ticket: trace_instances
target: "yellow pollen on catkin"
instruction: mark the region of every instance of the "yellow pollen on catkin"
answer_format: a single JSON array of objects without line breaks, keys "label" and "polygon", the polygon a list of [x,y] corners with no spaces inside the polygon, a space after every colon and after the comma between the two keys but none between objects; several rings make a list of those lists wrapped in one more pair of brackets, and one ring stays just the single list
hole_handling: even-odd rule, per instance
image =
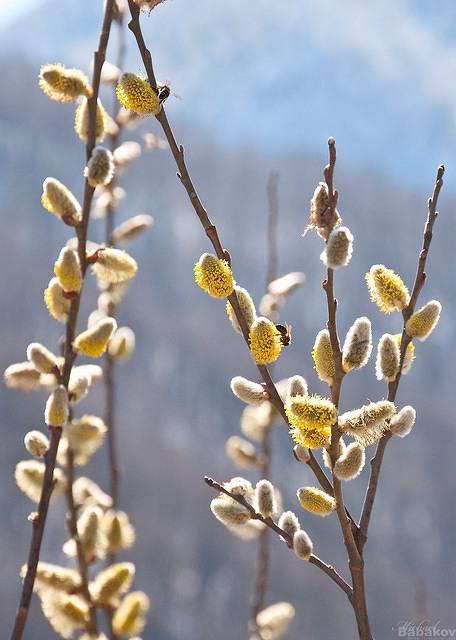
[{"label": "yellow pollen on catkin", "polygon": [[336,507],[336,502],[334,498],[325,492],[315,487],[302,487],[298,489],[297,494],[298,500],[301,506],[308,511],[317,515],[326,516],[330,514]]},{"label": "yellow pollen on catkin", "polygon": [[285,406],[286,413],[291,425],[299,429],[312,429],[323,430],[329,428],[334,424],[337,414],[336,408],[332,402],[327,399],[315,394],[310,396],[295,395],[287,399]]},{"label": "yellow pollen on catkin", "polygon": [[63,435],[72,451],[74,458],[74,464],[78,466],[86,464],[92,455],[99,449],[103,442],[107,432],[107,428],[102,419],[96,416],[87,414],[79,418],[73,418],[69,424],[65,427]]},{"label": "yellow pollen on catkin", "polygon": [[92,267],[92,271],[96,277],[101,280],[112,284],[126,282],[135,276],[138,267],[136,261],[126,252],[122,250],[111,248],[104,248],[98,252],[97,260]]},{"label": "yellow pollen on catkin", "polygon": [[152,114],[157,115],[161,109],[161,104],[157,95],[148,81],[132,73],[124,73],[120,78],[116,88],[117,97],[122,106],[138,113],[147,114]]},{"label": "yellow pollen on catkin", "polygon": [[49,441],[45,434],[37,430],[33,430],[28,432],[24,438],[24,444],[26,449],[29,453],[35,457],[40,458],[46,454],[49,449]]},{"label": "yellow pollen on catkin", "polygon": [[108,510],[104,515],[100,524],[106,540],[106,548],[108,553],[115,554],[122,550],[131,548],[135,541],[135,530],[129,520],[128,516],[125,512],[121,511]]},{"label": "yellow pollen on catkin", "polygon": [[226,260],[222,260],[210,254],[204,253],[194,267],[194,274],[196,283],[211,296],[217,298],[223,298],[228,296],[232,293],[234,284],[231,269]]},{"label": "yellow pollen on catkin", "polygon": [[392,269],[387,268],[383,265],[373,265],[365,277],[371,299],[379,308],[383,312],[388,314],[396,310],[400,311],[404,309],[408,303],[410,298],[408,290],[400,276],[395,273]]},{"label": "yellow pollen on catkin", "polygon": [[259,317],[253,323],[250,329],[249,338],[250,348],[253,358],[257,364],[264,364],[271,363],[277,360],[281,352],[282,348],[281,336],[274,323],[270,320],[264,317]]},{"label": "yellow pollen on catkin", "polygon": [[312,357],[314,361],[316,371],[320,380],[327,383],[328,385],[332,385],[335,373],[335,369],[333,355],[329,333],[328,329],[324,329],[317,334],[312,353]]},{"label": "yellow pollen on catkin", "polygon": [[123,635],[130,637],[142,632],[145,626],[146,622],[145,616],[150,606],[150,601],[146,594],[140,591],[128,593],[122,601],[114,614],[112,621],[113,630],[116,634]]},{"label": "yellow pollen on catkin", "polygon": [[440,302],[435,300],[431,300],[418,311],[413,314],[406,323],[406,331],[408,336],[423,341],[427,338],[434,329],[438,322],[442,308]]},{"label": "yellow pollen on catkin", "polygon": [[331,441],[331,429],[330,427],[323,429],[307,429],[292,427],[290,430],[290,434],[294,442],[295,442],[302,447],[309,449],[325,448],[329,446]]},{"label": "yellow pollen on catkin", "polygon": [[52,278],[44,292],[44,301],[50,315],[57,320],[64,323],[67,321],[71,304],[70,300],[64,297],[64,290],[58,279],[59,278]]},{"label": "yellow pollen on catkin", "polygon": [[106,350],[110,339],[117,326],[116,321],[112,318],[107,318],[99,321],[97,324],[78,335],[73,344],[73,347],[76,352],[92,357],[100,357]]},{"label": "yellow pollen on catkin", "polygon": [[60,637],[67,639],[71,638],[74,631],[81,629],[85,629],[88,619],[88,605],[83,599],[76,595],[68,595],[60,592],[52,591],[41,593],[41,602],[43,614]]},{"label": "yellow pollen on catkin", "polygon": [[81,206],[75,197],[68,188],[55,178],[47,177],[43,184],[43,193],[41,197],[41,202],[44,208],[55,215],[74,225],[79,223],[81,218]]},{"label": "yellow pollen on catkin", "polygon": [[[234,288],[238,302],[245,319],[248,328],[250,328],[257,316],[254,303],[248,291],[241,287],[235,285]],[[242,334],[242,331],[230,302],[227,300],[226,307],[227,315],[234,329],[237,333]]]},{"label": "yellow pollen on catkin", "polygon": [[118,598],[130,588],[135,572],[134,564],[127,562],[113,564],[99,573],[96,577],[94,581],[90,586],[92,596],[97,603],[104,604],[117,604]]},{"label": "yellow pollen on catkin", "polygon": [[63,64],[49,64],[41,66],[39,77],[39,86],[48,97],[52,100],[63,103],[68,103],[73,102],[80,96],[90,96],[92,92],[88,79],[83,72],[77,69],[67,69]]},{"label": "yellow pollen on catkin", "polygon": [[[76,107],[75,116],[74,129],[79,138],[86,144],[88,140],[89,126],[89,116],[88,101],[84,98],[80,104]],[[97,105],[96,125],[95,134],[95,142],[98,143],[104,139],[109,120],[109,117],[100,100],[98,98]]]},{"label": "yellow pollen on catkin", "polygon": [[54,272],[58,279],[64,290],[70,292],[79,292],[82,285],[82,273],[77,252],[69,247],[67,246],[62,249],[54,266]]}]

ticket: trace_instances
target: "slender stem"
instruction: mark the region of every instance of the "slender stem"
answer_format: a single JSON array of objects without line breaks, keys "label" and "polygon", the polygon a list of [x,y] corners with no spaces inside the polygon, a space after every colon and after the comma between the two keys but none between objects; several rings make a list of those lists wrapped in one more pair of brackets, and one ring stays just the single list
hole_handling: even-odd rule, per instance
[{"label": "slender stem", "polygon": [[[425,283],[426,278],[425,267],[433,235],[433,226],[438,216],[437,207],[439,194],[443,185],[444,165],[439,165],[437,172],[436,180],[432,195],[428,202],[428,213],[424,230],[422,248],[419,255],[415,280],[409,303],[403,311],[403,318],[404,322],[401,341],[399,372],[395,380],[388,385],[388,401],[395,402],[401,376],[402,367],[408,346],[412,340],[406,333],[405,327],[407,320],[411,317],[415,310],[419,295]],[[377,490],[381,467],[386,447],[391,437],[391,433],[386,433],[378,444],[375,455],[371,461],[371,471],[359,525],[358,547],[362,550],[367,540],[368,529]]]},{"label": "slender stem", "polygon": [[[334,495],[336,502],[336,510],[348,556],[348,562],[353,584],[353,599],[352,603],[357,623],[360,640],[371,640],[372,636],[370,630],[368,618],[364,585],[364,561],[356,545],[355,534],[345,508],[341,481],[336,476],[333,471],[332,475],[333,479]],[[327,268],[327,277],[323,285],[326,294],[328,313],[328,320],[327,325],[332,349],[334,364],[334,378],[331,388],[331,397],[333,403],[338,409],[342,382],[345,374],[342,364],[342,354],[337,329],[336,315],[337,311],[337,302],[334,296],[334,269]],[[328,233],[330,233],[336,217],[336,211],[337,195],[334,191],[333,186],[334,169],[336,161],[336,149],[334,140],[330,138],[328,142],[329,148],[329,163],[325,170],[325,177],[328,189],[330,213],[330,223]],[[337,458],[338,446],[341,435],[336,421],[332,428],[331,441],[329,452],[333,467]]]},{"label": "slender stem", "polygon": [[[19,606],[11,635],[11,640],[21,640],[26,626],[41,548],[47,514],[53,487],[53,479],[59,442],[61,437],[61,429],[51,428],[51,435],[50,448],[45,457],[45,471],[37,515],[33,520],[33,529],[27,564],[27,569],[23,585]],[[111,25],[114,0],[107,0],[105,10],[104,17],[97,50],[94,54],[94,66],[92,82],[92,96],[88,99],[89,125],[88,139],[86,147],[86,157],[90,158],[95,142],[97,103],[101,71],[105,56]],[[67,388],[72,367],[76,356],[72,348],[76,332],[80,301],[82,289],[78,297],[72,300],[66,327],[63,371],[60,382]],[[92,199],[94,190],[85,180],[85,187],[81,222],[76,229],[78,240],[78,253],[84,275],[87,267],[86,258],[86,250],[87,230]]]},{"label": "slender stem", "polygon": [[89,589],[88,567],[77,526],[77,509],[74,500],[73,487],[75,474],[74,469],[74,454],[70,447],[68,447],[66,457],[67,482],[66,491],[67,507],[68,505],[67,524],[69,533],[71,537],[75,542],[78,568],[81,581],[81,592],[89,607],[89,619],[86,630],[92,634],[98,634],[98,626],[96,612],[96,608],[93,603]]},{"label": "slender stem", "polygon": [[[231,263],[230,255],[222,246],[216,227],[209,218],[208,214],[199,197],[192,181],[185,162],[184,147],[177,143],[163,107],[156,118],[161,126],[167,140],[178,169],[177,175],[188,195],[190,201],[218,257]],[[156,89],[157,85],[150,52],[147,48],[144,40],[140,24],[140,10],[133,0],[128,0],[131,17],[128,27],[135,37],[150,85]],[[269,400],[279,412],[288,427],[289,424],[283,404],[266,365],[256,365],[269,393]],[[242,331],[245,341],[249,346],[249,330],[234,291],[228,298]],[[319,469],[317,476],[319,482],[325,482],[326,490],[330,484],[316,459],[313,459],[312,465],[309,465],[312,470]]]},{"label": "slender stem", "polygon": [[[208,486],[230,497],[248,510],[252,519],[261,521],[270,529],[283,538],[286,543],[288,548],[293,552],[293,542],[291,536],[277,525],[270,517],[266,518],[256,511],[253,506],[248,503],[243,496],[232,493],[228,490],[220,483],[209,477],[205,476],[204,481]],[[323,571],[340,587],[351,601],[353,594],[352,590],[350,586],[331,565],[324,563],[321,559],[313,555],[309,558],[309,562]]]}]

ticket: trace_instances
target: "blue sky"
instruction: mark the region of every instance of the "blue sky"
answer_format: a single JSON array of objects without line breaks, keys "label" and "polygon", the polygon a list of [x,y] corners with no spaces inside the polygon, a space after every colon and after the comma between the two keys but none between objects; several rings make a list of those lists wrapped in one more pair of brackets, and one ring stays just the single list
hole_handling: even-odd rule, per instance
[{"label": "blue sky", "polygon": [[22,0],[19,2],[10,2],[6,1],[0,4],[0,25],[6,25],[11,22],[15,18],[26,13],[29,9],[34,7],[40,4],[40,0]]}]

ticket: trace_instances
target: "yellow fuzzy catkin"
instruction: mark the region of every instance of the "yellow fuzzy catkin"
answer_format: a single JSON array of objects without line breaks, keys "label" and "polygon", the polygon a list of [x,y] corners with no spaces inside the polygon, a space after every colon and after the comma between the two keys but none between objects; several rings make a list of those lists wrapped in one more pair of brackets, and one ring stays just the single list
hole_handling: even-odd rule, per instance
[{"label": "yellow fuzzy catkin", "polygon": [[366,405],[359,409],[347,412],[339,416],[338,423],[339,430],[351,436],[364,447],[372,444],[382,437],[382,436],[388,428],[386,421],[392,418],[395,413],[395,407],[393,403],[386,400],[377,402]]},{"label": "yellow fuzzy catkin", "polygon": [[327,399],[315,394],[316,395],[306,396],[298,395],[288,398],[285,407],[286,413],[291,425],[300,429],[308,430],[312,429],[323,430],[330,428],[336,419],[337,411],[333,403]]},{"label": "yellow fuzzy catkin", "polygon": [[434,329],[438,322],[442,307],[440,303],[436,300],[431,300],[418,311],[413,314],[406,323],[406,331],[408,336],[423,341],[427,338]]},{"label": "yellow fuzzy catkin", "polygon": [[58,258],[54,265],[54,272],[60,283],[65,291],[74,292],[80,292],[83,278],[78,255],[76,251],[67,246],[62,248]]},{"label": "yellow fuzzy catkin", "polygon": [[270,481],[263,479],[256,484],[255,491],[255,502],[257,510],[262,516],[266,518],[270,517],[278,511],[274,489],[274,488]]},{"label": "yellow fuzzy catkin", "polygon": [[111,357],[116,360],[126,360],[133,354],[135,347],[135,335],[132,329],[128,327],[121,327],[116,330],[111,339],[108,346],[108,352]]},{"label": "yellow fuzzy catkin", "polygon": [[305,274],[301,272],[291,272],[272,281],[268,285],[268,292],[273,296],[288,296],[305,282]]},{"label": "yellow fuzzy catkin", "polygon": [[[43,482],[45,467],[44,463],[34,460],[25,460],[20,462],[16,465],[15,472],[15,479],[18,487],[31,501],[39,503]],[[52,496],[57,495],[62,492],[65,484],[65,477],[60,469],[56,468],[54,472],[54,486]]]},{"label": "yellow fuzzy catkin", "polygon": [[48,426],[57,427],[63,427],[67,422],[69,410],[68,405],[68,396],[66,388],[62,385],[60,385],[53,390],[46,403],[45,412],[45,421]]},{"label": "yellow fuzzy catkin", "polygon": [[[87,506],[82,512],[77,521],[77,529],[82,551],[88,561],[104,558],[105,553],[106,543],[103,532],[100,527],[101,520],[103,516],[102,510],[96,506]],[[73,537],[63,545],[63,550],[68,556],[73,557],[77,555],[77,546]]]},{"label": "yellow fuzzy catkin", "polygon": [[411,431],[415,422],[416,418],[416,411],[412,406],[408,405],[402,408],[396,415],[391,418],[390,425],[390,430],[392,434],[402,438],[406,437]]},{"label": "yellow fuzzy catkin", "polygon": [[298,501],[303,508],[310,512],[323,517],[329,515],[336,507],[336,502],[334,498],[325,492],[315,487],[300,487],[297,492]]},{"label": "yellow fuzzy catkin", "polygon": [[107,318],[99,321],[97,324],[78,335],[73,344],[73,347],[76,352],[92,357],[100,357],[106,350],[110,339],[117,326],[115,319],[111,318]]},{"label": "yellow fuzzy catkin", "polygon": [[35,369],[41,373],[55,373],[55,371],[59,369],[56,356],[43,345],[39,343],[31,343],[27,348],[27,352],[26,352],[28,360],[32,363]]},{"label": "yellow fuzzy catkin", "polygon": [[73,102],[80,96],[90,96],[92,92],[88,79],[83,72],[78,69],[67,69],[63,64],[47,64],[40,67],[39,82],[39,86],[48,97],[52,100],[63,103],[68,103]]},{"label": "yellow fuzzy catkin", "polygon": [[87,505],[98,505],[105,509],[112,508],[112,499],[109,495],[102,491],[100,487],[93,481],[89,478],[81,476],[76,479],[73,485],[73,491],[75,503]]},{"label": "yellow fuzzy catkin", "polygon": [[24,438],[24,444],[26,449],[29,453],[35,457],[40,458],[46,454],[49,449],[49,441],[45,434],[37,430],[33,430],[28,432]]},{"label": "yellow fuzzy catkin", "polygon": [[308,561],[312,555],[313,549],[313,544],[311,539],[307,533],[303,530],[300,530],[294,533],[293,540],[293,548],[297,556],[301,559]]},{"label": "yellow fuzzy catkin", "polygon": [[241,376],[237,376],[231,379],[230,387],[234,395],[247,404],[257,405],[267,400],[268,394],[264,387],[261,384],[253,382]]},{"label": "yellow fuzzy catkin", "polygon": [[389,334],[384,334],[381,338],[378,344],[376,363],[376,376],[378,380],[384,379],[390,382],[394,381],[399,371],[400,357],[400,348],[397,341],[393,335]]},{"label": "yellow fuzzy catkin", "polygon": [[247,440],[238,436],[231,436],[227,441],[225,445],[225,451],[227,455],[238,468],[243,469],[250,468],[258,465],[259,461],[254,445]]},{"label": "yellow fuzzy catkin", "polygon": [[156,93],[152,88],[148,81],[132,73],[124,73],[120,78],[116,89],[117,97],[122,106],[138,113],[147,114],[152,114],[157,115],[161,109],[161,104]]},{"label": "yellow fuzzy catkin", "polygon": [[[75,113],[74,129],[80,140],[87,144],[89,129],[89,111],[87,99],[83,98],[81,102],[77,107]],[[102,142],[105,136],[109,121],[109,117],[100,100],[98,98],[97,105],[95,140],[96,143]]]},{"label": "yellow fuzzy catkin", "polygon": [[106,552],[112,554],[116,554],[123,550],[131,548],[135,541],[135,532],[134,528],[130,522],[127,514],[122,511],[116,511],[109,509],[104,515],[101,521],[101,526],[106,542]]},{"label": "yellow fuzzy catkin", "polygon": [[[241,287],[235,285],[234,288],[238,302],[245,319],[249,331],[252,324],[256,319],[257,315],[254,303],[248,291]],[[227,300],[226,307],[227,315],[235,331],[242,335],[242,330],[232,308],[231,303]]]},{"label": "yellow fuzzy catkin", "polygon": [[[80,585],[80,575],[76,570],[40,561],[37,566],[36,576],[33,588],[35,592],[47,592],[50,590],[70,593],[78,589]],[[25,578],[27,571],[27,565],[23,565],[20,574],[21,578]]]},{"label": "yellow fuzzy catkin", "polygon": [[334,474],[341,480],[351,480],[357,477],[362,470],[365,464],[365,451],[363,446],[357,442],[353,442],[346,447],[344,452],[337,459],[334,466]]},{"label": "yellow fuzzy catkin", "polygon": [[75,225],[79,223],[81,219],[81,206],[73,194],[63,183],[52,177],[47,177],[43,183],[43,192],[41,198],[41,203],[46,210],[63,219],[70,224]]},{"label": "yellow fuzzy catkin", "polygon": [[117,634],[124,635],[131,637],[135,634],[141,633],[145,626],[146,622],[145,616],[150,606],[150,601],[146,594],[140,591],[135,591],[126,595],[115,612],[112,621],[113,631]]},{"label": "yellow fuzzy catkin", "polygon": [[208,253],[203,253],[194,267],[194,274],[196,283],[211,296],[217,298],[223,298],[228,296],[232,293],[234,284],[233,277],[230,266],[226,260],[222,260]]},{"label": "yellow fuzzy catkin", "polygon": [[7,367],[7,368],[4,372],[4,380],[5,384],[8,388],[27,391],[35,390],[39,387],[41,375],[31,362],[22,362],[20,363],[15,363]]},{"label": "yellow fuzzy catkin", "polygon": [[[415,348],[413,342],[410,342],[407,347],[405,353],[401,371],[402,374],[406,374],[409,372],[413,362],[415,358],[414,351],[415,353]],[[394,334],[393,338],[396,340],[399,350],[399,352],[401,348],[402,334]]]},{"label": "yellow fuzzy catkin", "polygon": [[305,229],[304,234],[306,233],[309,228],[314,228],[321,237],[326,240],[329,234],[330,228],[335,227],[341,223],[341,219],[337,210],[335,210],[333,215],[331,214],[328,188],[325,182],[320,182],[316,188],[310,203],[310,219],[309,226]]},{"label": "yellow fuzzy catkin", "polygon": [[273,322],[264,317],[259,317],[251,324],[249,335],[249,340],[251,353],[254,359],[257,364],[267,364],[276,361],[279,356],[282,349],[282,343],[280,338],[280,334]]},{"label": "yellow fuzzy catkin", "polygon": [[287,380],[286,393],[286,399],[297,395],[306,396],[308,393],[308,386],[306,381],[301,375],[296,375],[291,377]]},{"label": "yellow fuzzy catkin", "polygon": [[278,522],[278,526],[293,539],[296,532],[300,530],[300,524],[298,519],[296,515],[291,511],[286,511],[281,514]]},{"label": "yellow fuzzy catkin", "polygon": [[388,314],[396,310],[400,311],[404,309],[408,303],[410,298],[408,290],[400,276],[395,273],[392,269],[387,268],[383,265],[373,265],[365,277],[371,299],[378,307],[383,312]]},{"label": "yellow fuzzy catkin", "polygon": [[125,282],[134,277],[137,271],[137,263],[129,254],[121,250],[110,248],[105,248],[99,251],[97,259],[92,268],[93,273],[101,280],[110,283],[118,283]]},{"label": "yellow fuzzy catkin", "polygon": [[210,504],[210,508],[214,516],[221,522],[226,525],[234,525],[245,524],[251,517],[250,512],[243,506],[228,496],[223,495],[212,500]]},{"label": "yellow fuzzy catkin", "polygon": [[49,313],[52,317],[60,322],[66,322],[67,320],[71,304],[70,300],[64,297],[64,290],[58,279],[54,277],[50,281],[48,286],[44,292],[44,301]]},{"label": "yellow fuzzy catkin", "polygon": [[124,244],[134,239],[150,227],[154,221],[153,217],[147,214],[140,214],[127,220],[114,229],[113,234],[113,239],[116,244]]},{"label": "yellow fuzzy catkin", "polygon": [[93,598],[99,604],[109,604],[116,605],[119,597],[126,592],[130,588],[135,572],[135,568],[133,564],[128,562],[123,562],[110,565],[108,568],[100,572],[90,586],[90,590]]},{"label": "yellow fuzzy catkin", "polygon": [[295,615],[295,609],[289,602],[278,602],[266,608],[259,612],[256,618],[256,622],[262,638],[266,640],[277,640],[285,635]]},{"label": "yellow fuzzy catkin", "polygon": [[85,465],[93,454],[99,449],[103,442],[107,432],[107,428],[102,419],[93,415],[84,415],[79,419],[73,418],[64,430],[63,435],[72,451],[74,458],[74,464],[78,466]]},{"label": "yellow fuzzy catkin", "polygon": [[339,226],[334,228],[329,235],[325,249],[321,254],[320,258],[325,265],[332,270],[347,265],[351,259],[353,248],[353,235],[347,227],[343,226]]},{"label": "yellow fuzzy catkin", "polygon": [[93,150],[90,158],[84,171],[84,175],[90,185],[95,188],[100,185],[105,186],[111,182],[114,176],[115,169],[113,155],[111,151],[102,146],[96,146]]},{"label": "yellow fuzzy catkin", "polygon": [[316,337],[312,353],[312,357],[314,361],[316,371],[320,380],[327,383],[328,385],[332,385],[334,379],[335,371],[332,348],[328,329],[324,329],[319,332]]},{"label": "yellow fuzzy catkin", "polygon": [[77,595],[69,595],[53,591],[42,593],[41,598],[42,611],[54,630],[64,639],[68,639],[72,637],[74,631],[86,628],[89,612],[87,603]]},{"label": "yellow fuzzy catkin", "polygon": [[356,319],[347,334],[344,343],[342,353],[342,365],[345,372],[361,368],[367,364],[372,350],[372,334],[371,323],[367,317],[361,317]]}]

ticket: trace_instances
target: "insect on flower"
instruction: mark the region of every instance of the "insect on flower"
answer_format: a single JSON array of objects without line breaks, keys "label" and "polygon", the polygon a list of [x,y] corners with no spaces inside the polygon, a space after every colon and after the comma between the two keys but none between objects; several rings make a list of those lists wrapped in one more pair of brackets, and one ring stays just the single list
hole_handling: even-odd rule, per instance
[{"label": "insect on flower", "polygon": [[280,334],[280,340],[283,346],[289,346],[291,343],[292,333],[292,326],[286,323],[284,325],[280,324],[275,324],[276,329],[277,329]]},{"label": "insect on flower", "polygon": [[161,104],[166,101],[169,97],[171,95],[181,100],[180,96],[171,91],[171,83],[167,80],[162,84],[157,82],[158,97]]}]

